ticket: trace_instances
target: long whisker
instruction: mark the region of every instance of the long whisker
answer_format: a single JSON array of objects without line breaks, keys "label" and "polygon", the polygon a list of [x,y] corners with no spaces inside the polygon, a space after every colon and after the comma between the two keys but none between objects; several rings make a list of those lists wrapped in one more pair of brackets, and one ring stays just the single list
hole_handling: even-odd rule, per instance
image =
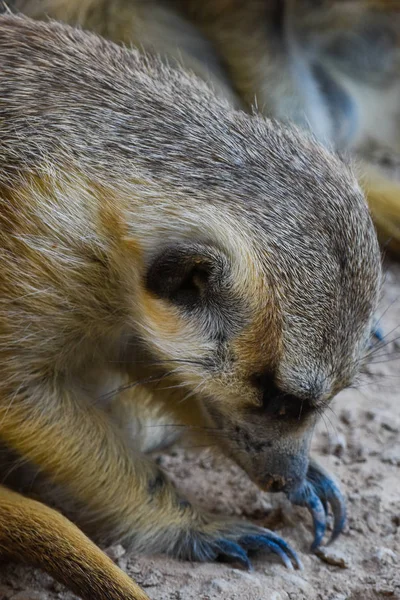
[{"label": "long whisker", "polygon": [[372,361],[368,363],[370,365],[383,364],[400,360],[400,356],[398,356],[391,358],[387,358],[387,360],[384,360]]},{"label": "long whisker", "polygon": [[[369,352],[366,353],[365,358],[367,358],[371,356],[373,356],[378,352],[385,348],[392,343],[396,342],[400,339],[400,335],[390,339],[387,339],[390,334],[397,330],[400,326],[400,325],[398,325],[389,332],[383,339],[383,340],[374,345]],[[386,343],[382,343],[385,339]]]},{"label": "long whisker", "polygon": [[[170,359],[151,360],[151,361],[146,360],[140,361],[134,359],[133,364],[137,365],[144,364],[150,366],[166,364],[174,362],[179,363],[188,364],[192,364],[205,367],[206,361],[195,360],[189,359],[178,359],[168,358]],[[109,362],[108,360],[109,364],[118,363],[116,364],[126,363],[126,360],[114,360]]]},{"label": "long whisker", "polygon": [[395,298],[394,300],[389,303],[389,304],[383,312],[375,323],[375,328],[376,328],[380,325],[383,318],[387,313],[393,306],[395,303],[399,301],[399,298]]},{"label": "long whisker", "polygon": [[122,385],[100,396],[97,400],[108,400],[112,398],[120,393],[129,389],[132,389],[140,385],[144,385],[148,383],[157,383],[161,380],[164,379],[172,374],[172,372],[168,372],[161,375],[155,376],[149,376],[149,377]]}]

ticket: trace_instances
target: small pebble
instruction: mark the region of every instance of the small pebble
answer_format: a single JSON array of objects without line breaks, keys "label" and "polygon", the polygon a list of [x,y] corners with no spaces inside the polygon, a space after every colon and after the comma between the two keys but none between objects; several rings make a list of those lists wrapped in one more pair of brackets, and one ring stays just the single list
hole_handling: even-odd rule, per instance
[{"label": "small pebble", "polygon": [[393,448],[386,449],[383,453],[381,457],[381,461],[384,463],[390,464],[396,466],[400,466],[400,445]]},{"label": "small pebble", "polygon": [[289,597],[287,593],[283,591],[278,592],[276,591],[271,591],[273,592],[269,592],[268,600],[287,600]]},{"label": "small pebble", "polygon": [[374,591],[378,594],[382,596],[389,597],[393,597],[395,593],[395,591],[393,587],[389,585],[381,584],[380,584],[375,587]]},{"label": "small pebble", "polygon": [[351,425],[354,424],[355,420],[354,413],[349,409],[343,409],[340,414],[340,419],[343,423],[347,425]]},{"label": "small pebble", "polygon": [[121,544],[117,545],[111,546],[105,550],[105,554],[112,560],[116,562],[126,554],[126,550]]},{"label": "small pebble", "polygon": [[217,592],[220,593],[224,593],[229,592],[230,588],[231,588],[230,584],[226,581],[222,579],[212,579],[214,580],[210,581],[209,586],[212,590]]},{"label": "small pebble", "polygon": [[344,453],[345,453],[347,448],[347,444],[345,436],[340,433],[330,436],[329,441],[329,453],[339,458],[343,457]]},{"label": "small pebble", "polygon": [[351,563],[349,559],[344,554],[339,551],[331,549],[326,547],[322,547],[316,551],[316,555],[324,562],[333,566],[336,566],[345,569],[349,568]]},{"label": "small pebble", "polygon": [[396,433],[400,432],[400,419],[396,418],[396,417],[392,415],[389,417],[383,417],[381,421],[381,427],[391,432]]},{"label": "small pebble", "polygon": [[379,529],[376,520],[373,515],[369,514],[366,514],[365,517],[366,523],[368,527],[368,528],[371,532],[375,533],[380,530]]},{"label": "small pebble", "polygon": [[374,552],[373,557],[376,561],[385,565],[391,564],[395,564],[397,561],[397,556],[395,552],[389,548],[384,547],[380,547]]}]

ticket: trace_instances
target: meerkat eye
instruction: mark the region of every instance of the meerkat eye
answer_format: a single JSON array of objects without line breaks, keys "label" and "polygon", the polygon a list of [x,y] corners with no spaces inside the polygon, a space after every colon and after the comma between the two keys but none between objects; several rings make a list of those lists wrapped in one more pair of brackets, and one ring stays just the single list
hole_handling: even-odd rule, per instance
[{"label": "meerkat eye", "polygon": [[181,305],[190,306],[196,306],[207,293],[211,276],[216,268],[212,256],[203,254],[197,247],[180,246],[167,249],[154,259],[146,275],[146,285],[149,290],[159,297]]}]

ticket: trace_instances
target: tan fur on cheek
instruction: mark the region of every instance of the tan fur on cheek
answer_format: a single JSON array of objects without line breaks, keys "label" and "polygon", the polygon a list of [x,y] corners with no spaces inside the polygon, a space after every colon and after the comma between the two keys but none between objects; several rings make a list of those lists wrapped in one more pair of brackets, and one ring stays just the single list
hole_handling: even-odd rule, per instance
[{"label": "tan fur on cheek", "polygon": [[153,328],[158,331],[162,339],[169,340],[173,337],[176,337],[182,333],[182,325],[178,316],[175,308],[167,305],[147,291],[142,290],[142,299],[143,307],[147,322],[152,324]]},{"label": "tan fur on cheek", "polygon": [[[180,315],[177,308],[158,298],[141,287],[138,291],[138,303],[140,307],[140,320],[139,327],[145,340],[149,340],[151,348],[159,353],[164,360],[184,359],[194,361],[200,361],[212,353],[212,346],[205,338],[202,342],[200,329],[186,316]],[[190,372],[197,382],[198,377],[192,368]],[[188,371],[185,376],[191,377]]]},{"label": "tan fur on cheek", "polygon": [[265,281],[256,277],[253,281],[253,289],[249,295],[252,300],[252,313],[253,317],[250,323],[234,341],[232,348],[238,364],[238,368],[244,376],[249,376],[269,370],[272,372],[278,363],[282,352],[280,319],[276,300],[272,298],[271,290]]}]

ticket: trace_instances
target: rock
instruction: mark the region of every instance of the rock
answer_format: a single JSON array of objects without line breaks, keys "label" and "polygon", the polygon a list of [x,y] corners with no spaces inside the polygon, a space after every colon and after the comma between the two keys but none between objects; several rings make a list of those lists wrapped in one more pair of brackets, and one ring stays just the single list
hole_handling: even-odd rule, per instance
[{"label": "rock", "polygon": [[209,583],[209,587],[213,590],[219,593],[226,593],[230,591],[231,587],[231,585],[226,581],[222,579],[214,579]]},{"label": "rock", "polygon": [[355,421],[355,417],[353,412],[349,409],[343,409],[340,413],[340,419],[344,424],[349,425],[353,425]]},{"label": "rock", "polygon": [[288,595],[285,591],[281,591],[277,592],[278,591],[271,591],[273,592],[269,592],[268,599],[269,600],[288,600],[289,596]]},{"label": "rock", "polygon": [[111,546],[105,550],[105,554],[112,560],[116,562],[126,554],[126,550],[121,544],[117,545]]},{"label": "rock", "polygon": [[145,576],[141,582],[141,585],[146,588],[149,587],[154,587],[159,585],[163,583],[164,581],[164,577],[162,573],[158,570],[156,569],[152,569],[151,571],[147,572]]},{"label": "rock", "polygon": [[387,449],[382,453],[381,458],[381,462],[391,464],[396,466],[400,466],[400,445]]},{"label": "rock", "polygon": [[386,565],[395,564],[398,558],[395,552],[389,548],[384,547],[380,547],[374,552],[373,557],[376,562]]},{"label": "rock", "polygon": [[349,451],[350,455],[352,461],[357,463],[366,462],[367,458],[367,455],[365,447],[360,443],[359,442],[355,442],[351,444],[350,453]]},{"label": "rock", "polygon": [[339,567],[343,569],[347,569],[351,566],[350,560],[345,554],[337,550],[333,550],[327,547],[322,547],[316,551],[316,555],[324,562],[333,566]]},{"label": "rock", "polygon": [[394,416],[395,415],[389,415],[391,416],[386,416],[382,417],[381,422],[381,427],[393,433],[399,433],[400,431],[400,419]]},{"label": "rock", "polygon": [[375,586],[374,590],[378,595],[388,597],[392,597],[392,599],[395,595],[395,590],[392,585],[381,584],[377,584],[379,585]]},{"label": "rock", "polygon": [[368,421],[372,421],[376,420],[377,416],[377,412],[376,411],[368,410],[365,413],[365,417],[366,417]]},{"label": "rock", "polygon": [[375,518],[372,514],[366,514],[365,516],[365,520],[369,530],[372,532],[377,533],[375,532],[379,531],[379,527]]},{"label": "rock", "polygon": [[399,527],[400,525],[400,513],[392,516],[392,521],[396,527]]},{"label": "rock", "polygon": [[338,457],[341,458],[344,454],[347,448],[347,444],[346,439],[344,435],[339,433],[329,435],[329,453]]}]

